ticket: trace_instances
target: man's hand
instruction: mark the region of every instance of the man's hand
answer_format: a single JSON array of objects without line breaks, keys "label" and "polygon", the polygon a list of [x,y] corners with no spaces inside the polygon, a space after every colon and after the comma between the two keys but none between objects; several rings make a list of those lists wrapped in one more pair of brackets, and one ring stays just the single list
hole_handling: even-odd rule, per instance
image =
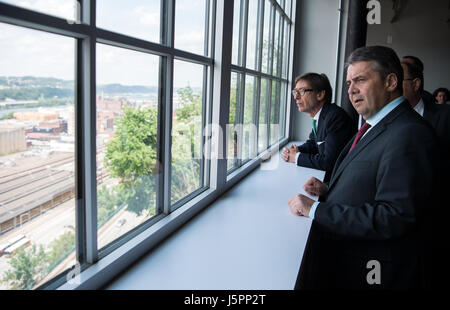
[{"label": "man's hand", "polygon": [[307,194],[314,196],[321,196],[327,193],[328,189],[325,183],[321,182],[321,181],[314,177],[311,177],[311,178],[307,180],[303,187],[303,188]]},{"label": "man's hand", "polygon": [[298,151],[297,147],[294,145],[292,145],[288,148],[284,147],[281,155],[284,161],[294,163],[295,161],[296,154]]},{"label": "man's hand", "polygon": [[291,212],[296,215],[301,216],[309,217],[309,213],[314,202],[315,201],[301,194],[300,194],[293,196],[288,202]]}]

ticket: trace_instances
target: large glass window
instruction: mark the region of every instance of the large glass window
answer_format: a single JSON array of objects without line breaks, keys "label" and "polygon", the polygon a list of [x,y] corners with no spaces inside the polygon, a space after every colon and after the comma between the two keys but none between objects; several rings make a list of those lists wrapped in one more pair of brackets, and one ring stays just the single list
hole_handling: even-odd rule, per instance
[{"label": "large glass window", "polygon": [[242,75],[232,71],[231,76],[230,101],[229,121],[226,128],[227,142],[227,170],[237,167],[238,163],[238,132],[239,128],[237,126],[239,122],[239,112],[241,91],[241,83]]},{"label": "large glass window", "polygon": [[17,6],[49,14],[58,17],[64,18],[70,21],[70,22],[74,22],[78,20],[80,13],[80,7],[77,3],[79,2],[72,0],[25,0],[21,1],[17,0],[1,0],[0,2],[3,2]]},{"label": "large glass window", "polygon": [[259,110],[258,136],[258,154],[267,149],[268,144],[268,118],[267,120],[268,115],[267,111],[268,111],[268,99],[269,84],[267,78],[262,78],[261,81],[260,93]]},{"label": "large glass window", "polygon": [[98,247],[102,248],[132,229],[159,213],[156,203],[158,194],[157,185],[157,177],[160,172],[160,165],[157,160],[158,148],[158,89],[159,57],[148,54],[102,44],[97,44],[97,94],[96,98],[97,162],[97,203]]},{"label": "large glass window", "polygon": [[76,260],[75,253],[75,137],[76,133],[74,91],[74,39],[38,31],[0,23],[0,279],[0,289],[34,289],[74,265]]},{"label": "large glass window", "polygon": [[256,65],[257,45],[257,38],[258,24],[257,26],[258,16],[259,0],[250,0],[248,4],[248,18],[247,41],[247,48],[246,52],[247,56],[246,63],[246,67],[250,69],[256,69],[257,63]]},{"label": "large glass window", "polygon": [[207,48],[205,51],[205,41],[208,35],[206,24],[206,19],[208,15],[208,10],[209,0],[176,0],[175,21],[175,48],[184,50],[201,55],[207,54]]},{"label": "large glass window", "polygon": [[268,0],[264,0],[264,17],[263,30],[262,53],[262,72],[267,73],[268,73],[269,66],[270,44],[270,35],[271,15],[271,11],[272,7],[270,1]]},{"label": "large glass window", "polygon": [[174,84],[173,99],[172,130],[172,144],[171,201],[172,205],[182,198],[190,194],[203,186],[203,130],[203,102],[205,98],[204,80],[205,66],[178,60],[175,60],[174,67]]},{"label": "large glass window", "polygon": [[255,104],[256,100],[256,94],[257,78],[254,76],[248,75],[246,76],[245,85],[244,110],[243,112],[242,145],[242,159],[245,163],[245,161],[256,157],[256,140],[257,136],[256,123],[256,108]]},{"label": "large glass window", "polygon": [[120,33],[155,42],[160,42],[160,10],[161,0],[133,0],[132,2],[120,0],[104,0],[102,1],[97,1],[97,23],[98,27],[114,31]]},{"label": "large glass window", "polygon": [[[288,79],[290,39],[289,34],[291,22],[283,12],[284,7],[291,5],[290,1],[278,1],[278,4],[270,0],[235,0],[234,15],[236,19],[240,9],[239,20],[234,20],[233,29],[233,64],[232,68],[236,73],[232,72],[230,102],[230,124],[235,129],[229,134],[227,143],[229,173],[241,166],[256,153],[261,153],[285,137],[286,114],[288,101],[287,91]],[[246,64],[236,62],[237,55],[246,54]],[[246,51],[237,43],[246,38]],[[255,129],[249,132],[250,125]]]}]

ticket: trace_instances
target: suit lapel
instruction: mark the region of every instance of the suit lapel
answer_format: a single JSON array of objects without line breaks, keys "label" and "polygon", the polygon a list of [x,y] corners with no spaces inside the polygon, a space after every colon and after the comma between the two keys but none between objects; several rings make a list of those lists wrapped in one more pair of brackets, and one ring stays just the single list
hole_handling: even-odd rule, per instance
[{"label": "suit lapel", "polygon": [[432,104],[425,103],[424,106],[424,112],[423,116],[425,120],[426,120],[435,128],[439,120],[439,113],[436,113],[436,111],[437,107],[434,105],[430,105]]},{"label": "suit lapel", "polygon": [[405,111],[405,102],[403,102],[387,115],[364,136],[356,145],[352,151],[348,153],[351,146],[356,135],[350,140],[344,148],[339,156],[337,161],[330,181],[329,188],[330,189],[348,165],[351,162],[369,145],[381,134],[387,129],[389,124],[396,118]]},{"label": "suit lapel", "polygon": [[326,127],[325,120],[329,106],[331,105],[329,104],[324,104],[322,108],[322,110],[320,114],[319,119],[317,130],[317,141],[321,141],[324,139],[324,135]]}]

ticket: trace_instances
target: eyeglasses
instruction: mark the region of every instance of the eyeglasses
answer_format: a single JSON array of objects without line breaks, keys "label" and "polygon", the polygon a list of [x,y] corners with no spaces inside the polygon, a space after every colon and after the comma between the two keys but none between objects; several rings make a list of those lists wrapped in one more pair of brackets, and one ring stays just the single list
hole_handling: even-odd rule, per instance
[{"label": "eyeglasses", "polygon": [[314,89],[294,89],[292,90],[292,94],[295,98],[296,95],[299,95],[300,97],[304,96],[306,92],[314,91]]}]

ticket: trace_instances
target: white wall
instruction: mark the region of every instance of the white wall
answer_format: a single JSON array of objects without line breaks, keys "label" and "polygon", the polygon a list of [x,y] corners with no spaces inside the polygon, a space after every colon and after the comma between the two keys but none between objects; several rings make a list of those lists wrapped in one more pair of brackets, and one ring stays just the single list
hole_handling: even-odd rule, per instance
[{"label": "white wall", "polygon": [[[338,45],[339,11],[339,0],[297,0],[298,9],[296,19],[296,33],[294,41],[296,48],[294,57],[297,57],[293,70],[294,77],[307,72],[325,73],[328,77],[332,86],[334,92],[335,91],[336,71],[336,61]],[[293,107],[291,116],[293,121],[291,130],[293,140],[306,140],[311,130],[311,118],[307,114],[299,112],[294,101],[292,101]]]},{"label": "white wall", "polygon": [[[434,0],[430,1],[416,0],[407,0],[405,8],[396,22],[389,23],[395,13],[392,9],[393,3],[391,0],[381,0],[381,25],[368,25],[367,41],[367,45],[384,45],[393,48],[397,53],[400,58],[406,55],[413,55],[418,57],[423,61],[425,69],[424,68],[425,89],[432,92],[439,87],[445,87],[450,88],[450,24],[446,22],[450,17],[449,0]],[[392,43],[388,44],[388,36],[392,37]]]}]

